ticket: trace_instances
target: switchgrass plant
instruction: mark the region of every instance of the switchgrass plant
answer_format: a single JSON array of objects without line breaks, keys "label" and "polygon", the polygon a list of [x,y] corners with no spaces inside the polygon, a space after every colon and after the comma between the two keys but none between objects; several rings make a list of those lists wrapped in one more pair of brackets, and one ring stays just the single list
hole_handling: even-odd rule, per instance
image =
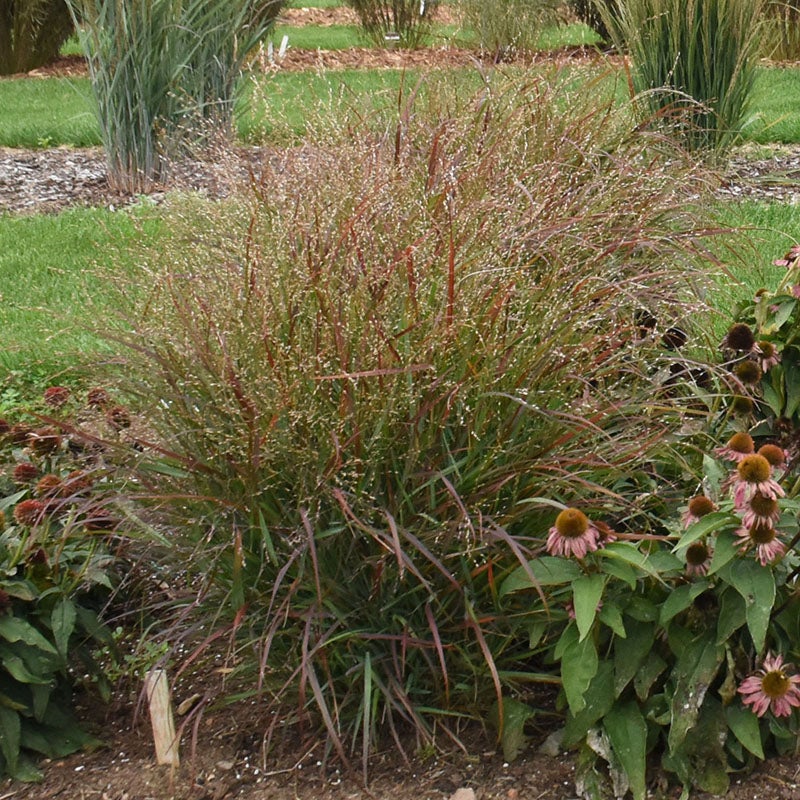
[{"label": "switchgrass plant", "polygon": [[764,25],[764,29],[762,51],[766,57],[776,60],[787,61],[800,61],[800,5],[794,0],[768,0],[765,9],[766,19]]},{"label": "switchgrass plant", "polygon": [[476,32],[479,47],[490,54],[497,62],[512,58],[517,54],[530,52],[536,49],[542,31],[559,21],[563,3],[557,0],[485,0],[459,0],[458,6],[466,26]]},{"label": "switchgrass plant", "polygon": [[610,28],[619,45],[630,52],[632,79],[643,118],[664,125],[693,150],[724,152],[738,137],[748,114],[758,52],[763,2],[759,0],[630,0],[618,8]]},{"label": "switchgrass plant", "polygon": [[146,190],[165,178],[171,160],[207,141],[210,135],[228,136],[231,126],[234,84],[247,53],[268,32],[281,6],[282,0],[255,3],[250,0],[203,2],[199,0],[149,0],[141,3],[121,4],[113,0],[70,0],[74,17],[81,20],[81,40],[87,58],[111,185],[132,193]]},{"label": "switchgrass plant", "polygon": [[[598,503],[620,529],[656,531],[669,490],[654,491],[654,469],[669,462],[669,441],[689,414],[669,376],[680,357],[675,326],[691,330],[708,270],[692,198],[698,197],[693,171],[673,153],[662,161],[656,136],[629,137],[626,118],[598,100],[594,86],[571,90],[557,74],[507,82],[497,76],[476,93],[403,101],[383,122],[351,118],[266,171],[239,204],[176,206],[172,244],[148,253],[132,282],[153,290],[120,326],[125,364],[115,379],[146,421],[140,486],[173,524],[174,555],[205,589],[169,636],[209,642],[230,631],[240,686],[326,742],[338,759],[367,758],[380,741],[402,744],[409,730],[430,744],[443,732],[457,739],[461,719],[492,716],[499,731],[510,731],[513,707],[537,681],[554,681],[533,631],[541,614],[502,605],[498,582],[543,548],[550,502]],[[558,101],[567,91],[572,113],[563,115]]]},{"label": "switchgrass plant", "polygon": [[417,47],[430,27],[431,16],[440,0],[346,0],[346,4],[358,14],[360,22],[367,36],[380,46]]},{"label": "switchgrass plant", "polygon": [[56,58],[62,45],[73,31],[73,22],[65,0],[8,0],[0,6],[0,75],[5,75],[30,71]]}]

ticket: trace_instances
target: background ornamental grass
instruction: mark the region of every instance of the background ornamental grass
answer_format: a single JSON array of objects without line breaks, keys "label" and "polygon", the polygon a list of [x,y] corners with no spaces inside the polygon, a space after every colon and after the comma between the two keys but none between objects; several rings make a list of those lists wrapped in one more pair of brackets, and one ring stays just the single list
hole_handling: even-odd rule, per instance
[{"label": "background ornamental grass", "polygon": [[[497,77],[476,94],[402,102],[396,117],[342,125],[341,130],[295,151],[278,169],[268,165],[248,198],[216,205],[175,200],[164,246],[148,254],[124,291],[142,300],[117,329],[128,350],[115,382],[145,416],[153,444],[141,456],[141,484],[151,503],[175,518],[173,542],[207,590],[167,636],[193,636],[189,620],[233,631],[241,687],[322,731],[341,758],[369,754],[380,737],[401,740],[409,725],[430,742],[439,726],[457,735],[460,718],[484,717],[537,682],[554,680],[531,633],[542,607],[498,596],[498,581],[542,547],[556,501],[590,506],[622,529],[658,531],[670,494],[654,481],[660,464],[678,464],[676,434],[705,390],[674,376],[690,363],[662,333],[678,323],[690,331],[695,354],[704,348],[693,320],[709,268],[694,205],[699,177],[656,137],[629,137],[626,117],[598,101],[591,85],[576,91],[555,74],[511,83]],[[558,111],[567,92],[573,113]]]}]

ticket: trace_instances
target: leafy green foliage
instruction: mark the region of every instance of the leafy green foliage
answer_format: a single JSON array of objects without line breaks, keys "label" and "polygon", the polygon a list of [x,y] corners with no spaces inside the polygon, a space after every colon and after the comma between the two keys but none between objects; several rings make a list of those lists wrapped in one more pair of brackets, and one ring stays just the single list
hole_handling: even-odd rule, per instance
[{"label": "leafy green foliage", "polygon": [[[77,440],[62,436],[52,427],[35,426],[20,420],[13,425],[0,420],[3,474],[0,478],[0,726],[0,772],[21,780],[34,780],[39,774],[31,757],[35,753],[55,759],[94,742],[81,731],[71,712],[71,693],[75,673],[89,675],[107,695],[109,687],[93,654],[97,645],[113,643],[99,613],[111,589],[116,568],[104,532],[115,526],[108,488],[101,483],[101,473],[88,455],[78,456]],[[50,387],[44,396],[51,411],[72,403],[67,387]]]},{"label": "leafy green foliage", "polygon": [[58,56],[60,47],[69,37],[73,31],[73,22],[65,0],[8,0],[0,6],[0,75],[27,72],[53,60]]},{"label": "leafy green foliage", "polygon": [[747,115],[758,50],[762,0],[630,0],[619,7],[618,24],[611,32],[618,44],[630,53],[634,86],[643,119],[653,121],[673,132],[689,147],[696,150],[725,151],[737,138]]},{"label": "leafy green foliage", "polygon": [[[751,402],[746,413],[730,411],[723,401],[706,426],[732,438],[712,453],[705,447],[702,461],[704,497],[690,500],[682,523],[667,523],[668,535],[661,537],[624,536],[627,541],[604,540],[583,559],[539,558],[512,571],[500,586],[500,597],[526,594],[531,601],[544,589],[550,603],[568,603],[571,613],[560,631],[550,629],[552,661],[559,664],[567,713],[565,745],[583,745],[578,783],[602,793],[604,782],[627,783],[634,798],[646,798],[646,765],[656,762],[685,785],[724,795],[731,771],[747,768],[770,753],[782,752],[795,735],[800,701],[794,669],[784,659],[798,652],[800,609],[794,586],[800,563],[796,547],[800,537],[796,454],[800,421],[797,294],[800,283],[800,247],[796,247],[774,263],[787,271],[775,291],[762,290],[742,308],[722,343],[725,372],[721,373],[723,399],[728,392]],[[623,555],[634,575],[609,568]],[[608,778],[598,766],[598,759],[607,763]],[[754,464],[762,470],[758,478],[750,471]]]}]

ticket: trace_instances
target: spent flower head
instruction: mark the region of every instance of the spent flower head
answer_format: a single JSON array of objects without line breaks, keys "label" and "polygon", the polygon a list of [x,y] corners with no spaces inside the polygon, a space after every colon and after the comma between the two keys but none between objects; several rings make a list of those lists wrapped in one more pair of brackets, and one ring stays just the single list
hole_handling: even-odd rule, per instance
[{"label": "spent flower head", "polygon": [[755,550],[755,556],[762,566],[766,566],[782,557],[786,552],[786,548],[779,538],[777,530],[770,524],[757,523],[750,527],[742,527],[736,531],[737,543],[743,553],[751,549]]},{"label": "spent flower head", "polygon": [[39,477],[39,469],[32,463],[28,461],[24,461],[17,464],[14,468],[12,474],[12,479],[14,483],[20,485],[30,483]]},{"label": "spent flower head", "polygon": [[701,493],[690,499],[685,513],[683,517],[683,523],[686,528],[698,521],[701,518],[715,511],[717,507],[711,499]]},{"label": "spent flower head", "polygon": [[45,404],[53,408],[60,408],[66,404],[69,400],[71,393],[67,387],[61,386],[52,386],[45,389],[43,396],[43,400]]},{"label": "spent flower head", "polygon": [[751,328],[746,323],[736,323],[730,327],[720,345],[724,348],[740,352],[752,352],[756,346],[756,341],[755,336]]},{"label": "spent flower head", "polygon": [[725,445],[715,450],[716,454],[722,457],[733,461],[738,462],[747,456],[755,453],[755,445],[751,436],[745,432],[738,432],[733,434]]},{"label": "spent flower head", "polygon": [[745,528],[750,528],[756,525],[767,525],[772,526],[777,524],[781,513],[779,504],[776,498],[766,496],[757,490],[742,508],[737,509],[742,515],[742,523]]},{"label": "spent flower head", "polygon": [[43,519],[47,508],[45,503],[39,500],[33,499],[28,499],[20,502],[15,506],[13,514],[15,521],[20,525],[27,527],[32,527],[40,523]]},{"label": "spent flower head", "polygon": [[696,541],[689,545],[686,550],[686,574],[690,576],[703,576],[707,574],[713,553],[712,547],[708,543],[701,541]]}]

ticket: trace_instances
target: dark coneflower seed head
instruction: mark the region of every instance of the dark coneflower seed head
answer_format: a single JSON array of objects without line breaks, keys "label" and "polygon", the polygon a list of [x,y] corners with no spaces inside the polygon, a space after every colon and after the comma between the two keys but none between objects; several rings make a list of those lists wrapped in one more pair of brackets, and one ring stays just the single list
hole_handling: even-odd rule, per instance
[{"label": "dark coneflower seed head", "polygon": [[46,508],[45,504],[39,500],[30,499],[22,501],[15,506],[13,514],[16,522],[21,525],[29,527],[36,525],[41,521],[44,515]]},{"label": "dark coneflower seed head", "polygon": [[49,427],[44,427],[32,431],[28,437],[28,443],[32,450],[39,455],[48,455],[57,451],[61,445],[62,439],[58,432],[53,428]]},{"label": "dark coneflower seed head", "polygon": [[751,398],[741,395],[734,395],[731,401],[731,409],[735,415],[749,415],[753,413],[755,409],[755,404]]},{"label": "dark coneflower seed head", "polygon": [[679,328],[675,327],[671,327],[665,331],[661,340],[662,346],[670,350],[679,350],[685,345],[688,339],[686,332]]},{"label": "dark coneflower seed head", "polygon": [[61,478],[57,475],[50,473],[43,476],[37,483],[35,489],[36,496],[51,495],[58,493],[62,486],[63,482]]},{"label": "dark coneflower seed head", "polygon": [[766,518],[775,515],[779,507],[777,500],[769,497],[763,494],[760,491],[755,493],[749,502],[750,507],[759,517]]},{"label": "dark coneflower seed head", "polygon": [[110,404],[111,398],[107,390],[101,387],[96,387],[89,390],[87,394],[87,404],[93,407],[104,408]]},{"label": "dark coneflower seed head", "polygon": [[15,444],[25,444],[32,430],[31,426],[21,423],[17,423],[11,427],[8,433],[8,436],[11,442]]},{"label": "dark coneflower seed head", "polygon": [[737,471],[740,478],[743,481],[754,484],[766,482],[770,479],[772,468],[769,462],[762,455],[755,454],[744,457],[737,465]]},{"label": "dark coneflower seed head", "polygon": [[784,466],[786,458],[785,451],[777,445],[769,443],[761,446],[758,451],[758,454],[762,455],[773,467],[780,467]]},{"label": "dark coneflower seed head", "polygon": [[768,544],[774,541],[777,536],[777,533],[773,526],[767,523],[757,523],[747,530],[752,542],[757,545],[761,545]]},{"label": "dark coneflower seed head", "polygon": [[691,515],[695,517],[700,518],[713,512],[716,508],[715,504],[710,499],[704,495],[697,495],[688,502],[688,510]]},{"label": "dark coneflower seed head", "polygon": [[747,325],[743,323],[738,323],[731,326],[724,338],[724,344],[729,348],[738,351],[751,351],[754,347],[756,343],[755,336],[751,328]]},{"label": "dark coneflower seed head", "polygon": [[585,514],[578,509],[570,508],[561,512],[556,519],[555,526],[560,536],[570,539],[577,538],[585,534],[589,526],[589,521]]},{"label": "dark coneflower seed head", "polygon": [[70,398],[71,392],[67,387],[61,386],[52,386],[45,389],[43,396],[43,400],[45,404],[53,408],[59,408],[66,404]]},{"label": "dark coneflower seed head", "polygon": [[734,371],[736,376],[742,383],[750,385],[756,384],[762,379],[762,370],[755,361],[749,360],[738,363]]},{"label": "dark coneflower seed head", "polygon": [[124,406],[114,406],[106,411],[106,418],[111,427],[118,431],[130,427],[131,423],[131,419],[129,411]]},{"label": "dark coneflower seed head", "polygon": [[710,551],[705,543],[698,541],[693,543],[686,549],[686,560],[688,564],[695,566],[703,564],[710,558]]},{"label": "dark coneflower seed head", "polygon": [[29,483],[37,479],[39,475],[39,471],[37,467],[30,462],[21,462],[15,466],[12,475],[12,479],[15,484],[24,484]]}]

